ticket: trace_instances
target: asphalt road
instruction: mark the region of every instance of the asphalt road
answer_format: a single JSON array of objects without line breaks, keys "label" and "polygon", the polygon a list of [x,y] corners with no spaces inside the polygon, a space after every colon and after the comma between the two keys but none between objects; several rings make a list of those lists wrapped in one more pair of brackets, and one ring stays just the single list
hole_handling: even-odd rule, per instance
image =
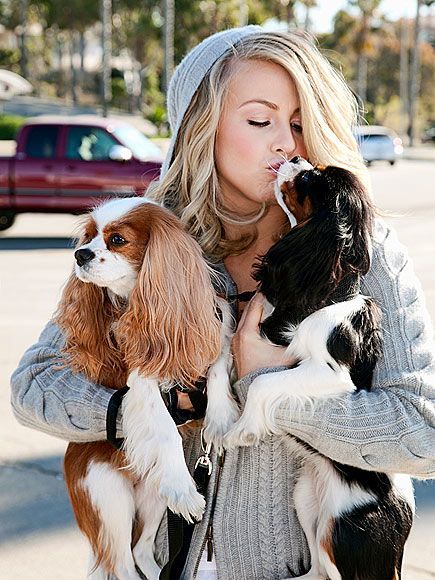
[{"label": "asphalt road", "polygon": [[[0,236],[0,428],[0,578],[11,580],[76,580],[85,576],[88,555],[85,543],[75,526],[66,495],[61,473],[61,460],[65,447],[63,442],[37,432],[23,428],[15,422],[9,408],[9,377],[26,347],[36,340],[41,329],[54,310],[63,284],[72,267],[71,234],[78,218],[70,216],[29,215],[20,216],[12,228]],[[376,165],[370,169],[377,206],[389,212],[387,220],[394,224],[402,241],[407,245],[426,294],[429,310],[435,319],[435,276],[433,256],[435,252],[435,161],[402,161],[398,166]],[[435,483],[416,482],[417,520],[405,554],[405,580],[435,580]]]}]

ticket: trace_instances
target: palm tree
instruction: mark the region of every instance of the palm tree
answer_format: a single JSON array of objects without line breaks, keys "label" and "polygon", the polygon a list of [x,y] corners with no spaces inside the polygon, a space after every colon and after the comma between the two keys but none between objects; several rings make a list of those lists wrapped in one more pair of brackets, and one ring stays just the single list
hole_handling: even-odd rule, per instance
[{"label": "palm tree", "polygon": [[174,0],[164,0],[164,80],[163,78],[164,91],[166,94],[174,68],[174,33],[175,11],[175,7]]},{"label": "palm tree", "polygon": [[317,0],[300,0],[301,4],[305,6],[305,20],[304,27],[307,31],[311,28],[310,13],[311,9],[315,7],[317,7]]},{"label": "palm tree", "polygon": [[349,6],[357,7],[360,11],[360,16],[357,28],[355,42],[355,48],[357,56],[357,92],[361,100],[365,103],[367,95],[367,62],[371,47],[372,42],[371,33],[373,18],[382,0],[348,0]]},{"label": "palm tree", "polygon": [[20,63],[21,75],[25,78],[27,78],[27,62],[26,39],[27,24],[28,8],[28,0],[20,0],[20,24],[22,31],[20,39]]}]

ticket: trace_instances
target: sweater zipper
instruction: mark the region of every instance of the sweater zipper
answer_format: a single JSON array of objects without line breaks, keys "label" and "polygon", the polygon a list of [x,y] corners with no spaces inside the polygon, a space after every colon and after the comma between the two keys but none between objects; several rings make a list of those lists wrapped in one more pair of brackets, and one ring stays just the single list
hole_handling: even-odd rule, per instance
[{"label": "sweater zipper", "polygon": [[205,547],[207,547],[207,561],[212,561],[213,557],[213,548],[214,544],[213,535],[213,518],[216,505],[217,493],[221,475],[221,472],[224,464],[225,452],[217,456],[217,472],[214,487],[209,521],[205,537],[201,547],[200,558],[197,563],[194,570],[194,575],[196,575],[199,565],[200,560]]}]

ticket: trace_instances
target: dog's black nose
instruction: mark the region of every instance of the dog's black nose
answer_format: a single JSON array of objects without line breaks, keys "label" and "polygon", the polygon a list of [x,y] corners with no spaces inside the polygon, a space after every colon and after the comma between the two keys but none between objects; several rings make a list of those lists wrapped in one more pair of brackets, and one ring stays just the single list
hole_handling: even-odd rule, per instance
[{"label": "dog's black nose", "polygon": [[84,265],[86,263],[92,260],[95,256],[94,252],[88,248],[84,248],[82,249],[78,249],[74,254],[77,263],[80,267]]},{"label": "dog's black nose", "polygon": [[290,161],[290,163],[296,163],[300,161],[302,159],[301,156],[297,156],[293,157]]}]

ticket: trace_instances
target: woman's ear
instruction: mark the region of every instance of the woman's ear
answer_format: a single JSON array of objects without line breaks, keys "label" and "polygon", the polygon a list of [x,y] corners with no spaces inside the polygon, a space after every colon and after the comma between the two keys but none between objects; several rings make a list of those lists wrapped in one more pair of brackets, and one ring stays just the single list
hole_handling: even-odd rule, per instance
[{"label": "woman's ear", "polygon": [[65,334],[66,344],[63,352],[68,356],[68,362],[76,372],[83,372],[90,379],[96,382],[100,382],[110,387],[119,386],[116,377],[125,373],[118,350],[112,339],[110,331],[114,321],[114,308],[109,300],[105,290],[91,283],[82,282],[72,273],[65,287],[55,316],[55,320]]},{"label": "woman's ear", "polygon": [[212,285],[209,271],[198,245],[190,235],[186,233],[176,217],[165,213],[152,221],[147,247],[137,283],[130,297],[129,308],[120,321],[118,335],[129,369],[138,368],[142,374],[162,379],[174,380],[187,385],[193,385],[199,377],[205,375],[208,367],[220,353],[220,324],[216,314],[215,294]]}]

